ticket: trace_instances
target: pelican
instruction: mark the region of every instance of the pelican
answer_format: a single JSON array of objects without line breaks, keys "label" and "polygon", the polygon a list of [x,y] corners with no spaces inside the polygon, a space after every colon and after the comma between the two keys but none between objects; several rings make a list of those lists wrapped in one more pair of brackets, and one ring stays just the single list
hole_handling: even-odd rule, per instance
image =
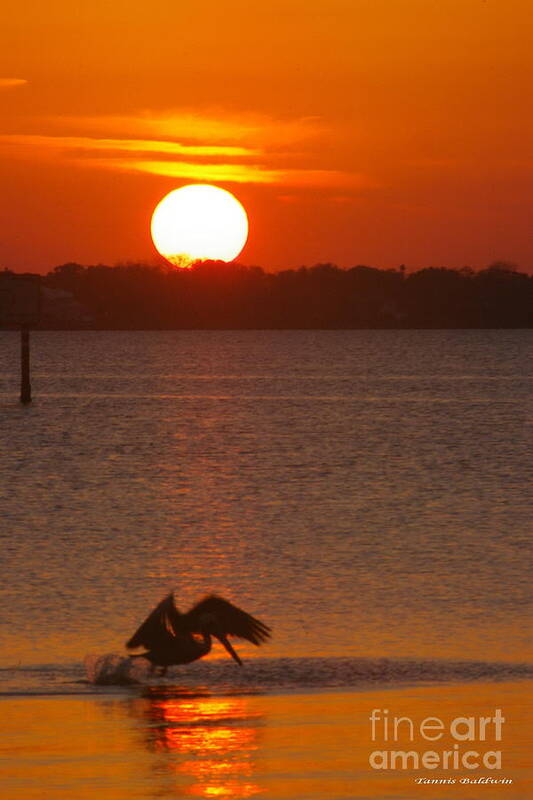
[{"label": "pelican", "polygon": [[270,637],[271,628],[223,598],[213,595],[206,597],[198,603],[187,613],[183,614],[179,612],[175,604],[174,593],[170,593],[153,610],[126,644],[127,649],[134,649],[142,646],[148,651],[131,657],[144,657],[151,662],[151,673],[157,666],[161,667],[161,675],[165,676],[168,666],[179,664],[187,664],[199,659],[208,654],[212,647],[212,637],[218,639],[236,662],[242,666],[242,661],[228,640],[228,636],[245,639],[258,646]]}]

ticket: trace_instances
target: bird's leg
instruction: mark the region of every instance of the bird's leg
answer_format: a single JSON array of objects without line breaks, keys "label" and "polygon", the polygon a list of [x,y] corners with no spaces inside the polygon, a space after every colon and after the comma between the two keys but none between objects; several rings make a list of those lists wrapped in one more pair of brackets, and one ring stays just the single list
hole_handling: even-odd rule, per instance
[{"label": "bird's leg", "polygon": [[154,674],[156,665],[152,662],[150,662],[149,676],[151,676]]},{"label": "bird's leg", "polygon": [[164,666],[161,668],[160,677],[165,677],[167,672],[168,667],[166,666]]}]

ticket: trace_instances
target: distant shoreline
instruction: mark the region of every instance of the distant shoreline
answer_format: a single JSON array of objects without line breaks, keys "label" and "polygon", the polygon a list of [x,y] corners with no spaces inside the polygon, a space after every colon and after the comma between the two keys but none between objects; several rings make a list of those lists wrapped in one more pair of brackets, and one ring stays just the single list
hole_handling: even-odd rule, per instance
[{"label": "distant shoreline", "polygon": [[246,267],[233,263],[205,261],[181,270],[135,264],[118,266],[66,264],[57,267],[46,276],[0,272],[0,327],[17,327],[21,320],[14,311],[21,289],[40,293],[40,301],[24,319],[33,321],[32,327],[47,330],[382,330],[530,329],[533,325],[533,276],[517,270],[511,263],[496,262],[486,269],[475,272],[469,268],[454,270],[443,267],[429,267],[409,274],[403,268],[383,270],[361,265],[344,270],[330,263],[269,274],[259,267]]}]

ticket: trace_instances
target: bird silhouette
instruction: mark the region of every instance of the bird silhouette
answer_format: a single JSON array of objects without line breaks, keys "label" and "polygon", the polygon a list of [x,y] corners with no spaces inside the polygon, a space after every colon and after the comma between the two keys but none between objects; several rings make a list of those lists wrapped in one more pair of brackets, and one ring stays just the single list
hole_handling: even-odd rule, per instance
[{"label": "bird silhouette", "polygon": [[236,662],[242,666],[242,661],[228,640],[228,636],[245,639],[258,646],[269,638],[271,628],[223,598],[213,595],[206,597],[198,603],[187,613],[183,614],[179,612],[175,604],[173,592],[164,598],[153,610],[126,644],[127,649],[134,649],[142,646],[148,651],[131,657],[144,657],[151,662],[151,673],[157,666],[161,667],[161,676],[165,675],[168,667],[172,665],[190,663],[201,658],[209,653],[212,647],[212,637],[218,639]]}]

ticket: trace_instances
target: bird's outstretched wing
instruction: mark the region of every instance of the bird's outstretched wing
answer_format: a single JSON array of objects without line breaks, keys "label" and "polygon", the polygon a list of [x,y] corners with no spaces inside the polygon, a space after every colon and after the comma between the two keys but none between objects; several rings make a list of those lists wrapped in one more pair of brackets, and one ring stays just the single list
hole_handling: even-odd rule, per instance
[{"label": "bird's outstretched wing", "polygon": [[181,627],[181,621],[183,617],[177,609],[174,602],[174,595],[171,593],[163,599],[149,615],[126,644],[127,648],[131,649],[143,646],[149,650],[156,647],[169,638],[173,639]]},{"label": "bird's outstretched wing", "polygon": [[219,633],[245,639],[258,646],[270,637],[270,627],[221,597],[211,595],[202,600],[187,613],[181,617],[181,623],[192,633],[200,631],[204,625],[206,615],[214,617]]}]

